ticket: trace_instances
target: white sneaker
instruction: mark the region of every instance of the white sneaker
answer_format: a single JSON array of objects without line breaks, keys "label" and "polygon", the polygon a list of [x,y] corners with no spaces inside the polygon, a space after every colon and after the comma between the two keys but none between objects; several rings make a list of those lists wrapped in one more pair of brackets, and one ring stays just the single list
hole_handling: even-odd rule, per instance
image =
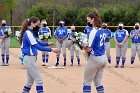
[{"label": "white sneaker", "polygon": [[108,64],[108,67],[111,68],[111,64]]},{"label": "white sneaker", "polygon": [[45,63],[45,66],[48,66],[48,63]]},{"label": "white sneaker", "polygon": [[134,68],[134,67],[131,63],[130,68]]},{"label": "white sneaker", "polygon": [[9,64],[7,63],[5,63],[5,66],[9,66]]}]

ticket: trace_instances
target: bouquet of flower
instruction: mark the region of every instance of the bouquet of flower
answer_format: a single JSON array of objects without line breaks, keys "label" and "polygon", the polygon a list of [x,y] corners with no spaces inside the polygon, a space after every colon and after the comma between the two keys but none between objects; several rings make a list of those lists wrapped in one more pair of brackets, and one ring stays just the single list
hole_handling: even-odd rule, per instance
[{"label": "bouquet of flower", "polygon": [[42,40],[47,39],[51,39],[51,33],[45,32],[43,34],[38,37]]},{"label": "bouquet of flower", "polygon": [[4,36],[5,34],[8,38],[10,36],[9,31],[10,30],[6,29],[4,31]]}]

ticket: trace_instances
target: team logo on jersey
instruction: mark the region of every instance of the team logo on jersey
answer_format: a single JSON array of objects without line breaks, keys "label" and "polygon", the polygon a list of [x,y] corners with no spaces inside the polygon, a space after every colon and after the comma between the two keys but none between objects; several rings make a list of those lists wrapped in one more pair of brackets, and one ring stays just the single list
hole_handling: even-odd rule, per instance
[{"label": "team logo on jersey", "polygon": [[65,31],[66,30],[58,30],[59,34],[63,34]]}]

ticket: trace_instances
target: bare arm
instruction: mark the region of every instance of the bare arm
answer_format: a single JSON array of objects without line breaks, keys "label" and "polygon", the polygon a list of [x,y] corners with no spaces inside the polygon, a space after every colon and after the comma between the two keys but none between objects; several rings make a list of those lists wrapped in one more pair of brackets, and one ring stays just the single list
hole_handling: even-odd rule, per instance
[{"label": "bare arm", "polygon": [[124,44],[128,38],[126,35],[122,43],[123,44]]}]

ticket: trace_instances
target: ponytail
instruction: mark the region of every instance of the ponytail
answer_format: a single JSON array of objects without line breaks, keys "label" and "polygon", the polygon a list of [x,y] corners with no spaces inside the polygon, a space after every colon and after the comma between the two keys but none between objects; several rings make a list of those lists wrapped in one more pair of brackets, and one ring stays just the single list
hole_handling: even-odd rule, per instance
[{"label": "ponytail", "polygon": [[24,21],[21,32],[20,33],[19,41],[18,41],[21,46],[22,42],[23,36],[26,31],[28,28],[28,26],[30,26],[32,22],[35,23],[39,21],[39,18],[34,16],[32,17],[31,18]]},{"label": "ponytail", "polygon": [[19,41],[18,41],[21,46],[22,42],[22,39],[24,34],[28,27],[28,23],[29,25],[28,21],[29,23],[28,19],[24,21],[20,34]]}]

